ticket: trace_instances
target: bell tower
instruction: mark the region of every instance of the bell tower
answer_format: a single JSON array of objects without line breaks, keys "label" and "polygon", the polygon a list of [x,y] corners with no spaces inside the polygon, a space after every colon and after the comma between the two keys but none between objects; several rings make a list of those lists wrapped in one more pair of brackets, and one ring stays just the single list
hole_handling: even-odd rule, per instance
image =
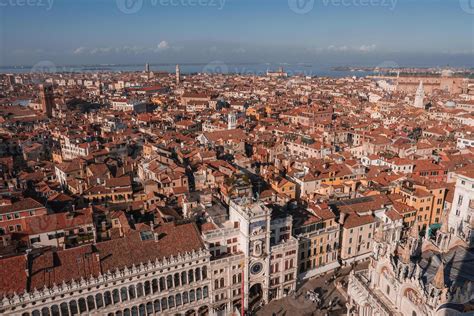
[{"label": "bell tower", "polygon": [[421,80],[420,83],[418,87],[416,92],[415,97],[414,107],[419,108],[424,108],[424,99],[425,95],[424,90],[423,83]]},{"label": "bell tower", "polygon": [[176,84],[179,85],[180,83],[180,67],[178,63],[176,66],[175,72],[176,80]]},{"label": "bell tower", "polygon": [[54,105],[54,93],[52,85],[42,85],[44,84],[40,85],[40,96],[42,108],[42,112],[49,118],[53,117],[52,116],[52,112]]}]

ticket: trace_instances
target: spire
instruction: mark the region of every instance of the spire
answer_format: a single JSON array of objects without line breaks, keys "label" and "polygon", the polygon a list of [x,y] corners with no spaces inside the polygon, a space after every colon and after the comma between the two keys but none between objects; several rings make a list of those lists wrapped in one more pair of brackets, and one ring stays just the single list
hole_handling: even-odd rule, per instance
[{"label": "spire", "polygon": [[406,264],[410,263],[411,255],[410,248],[408,244],[406,244],[401,250],[399,254],[401,261],[405,264]]},{"label": "spire", "polygon": [[383,241],[384,234],[383,230],[382,225],[380,225],[375,234],[375,236],[374,236],[376,241],[381,242]]},{"label": "spire", "polygon": [[444,271],[444,263],[441,261],[435,276],[433,280],[433,285],[438,289],[442,289],[446,288],[445,278]]},{"label": "spire", "polygon": [[448,214],[447,210],[446,212],[443,212],[441,220],[442,222],[440,230],[442,233],[447,234],[449,233],[448,224]]},{"label": "spire", "polygon": [[409,233],[409,237],[410,237],[417,240],[419,239],[419,228],[417,224],[416,223],[410,228]]},{"label": "spire", "polygon": [[181,84],[180,83],[180,67],[178,63],[176,66],[175,72],[176,82],[177,85]]},{"label": "spire", "polygon": [[421,80],[420,83],[416,91],[415,98],[414,107],[421,108],[425,107],[424,106],[424,98],[425,96],[423,83]]},{"label": "spire", "polygon": [[424,92],[424,90],[423,81],[420,81],[418,88],[418,92]]}]

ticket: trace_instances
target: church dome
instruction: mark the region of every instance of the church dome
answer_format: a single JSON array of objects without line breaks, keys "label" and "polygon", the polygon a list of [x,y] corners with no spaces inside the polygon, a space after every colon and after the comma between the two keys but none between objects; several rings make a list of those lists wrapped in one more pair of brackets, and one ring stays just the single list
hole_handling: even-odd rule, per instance
[{"label": "church dome", "polygon": [[450,108],[454,108],[456,105],[456,103],[452,101],[448,101],[445,103],[445,107]]}]

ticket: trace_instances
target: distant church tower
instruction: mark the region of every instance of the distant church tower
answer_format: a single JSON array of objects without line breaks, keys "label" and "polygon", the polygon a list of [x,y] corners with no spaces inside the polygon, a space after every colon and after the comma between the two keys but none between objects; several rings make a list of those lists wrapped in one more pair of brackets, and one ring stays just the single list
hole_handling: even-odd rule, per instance
[{"label": "distant church tower", "polygon": [[42,112],[49,118],[53,117],[52,116],[52,112],[54,105],[54,94],[52,85],[42,85],[44,84],[40,85],[40,97],[42,108]]},{"label": "distant church tower", "polygon": [[148,73],[150,72],[149,64],[147,62],[145,65],[145,72]]},{"label": "distant church tower", "polygon": [[175,70],[176,76],[176,84],[178,85],[180,82],[180,68],[178,63],[176,66],[176,72]]},{"label": "distant church tower", "polygon": [[424,108],[424,98],[425,96],[424,89],[422,81],[420,81],[420,83],[417,89],[415,97],[414,107],[419,108]]},{"label": "distant church tower", "polygon": [[237,125],[236,117],[235,113],[232,112],[228,114],[228,130],[231,130],[236,129]]}]

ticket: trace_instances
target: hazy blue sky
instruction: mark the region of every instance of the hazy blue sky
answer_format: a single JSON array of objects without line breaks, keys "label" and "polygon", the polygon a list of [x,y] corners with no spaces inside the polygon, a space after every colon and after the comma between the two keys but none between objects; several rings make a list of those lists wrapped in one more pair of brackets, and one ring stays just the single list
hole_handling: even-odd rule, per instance
[{"label": "hazy blue sky", "polygon": [[46,60],[58,65],[93,63],[175,63],[205,63],[217,60],[228,62],[293,62],[376,65],[388,60],[401,65],[474,65],[474,0],[0,0],[0,65],[30,65]]}]

